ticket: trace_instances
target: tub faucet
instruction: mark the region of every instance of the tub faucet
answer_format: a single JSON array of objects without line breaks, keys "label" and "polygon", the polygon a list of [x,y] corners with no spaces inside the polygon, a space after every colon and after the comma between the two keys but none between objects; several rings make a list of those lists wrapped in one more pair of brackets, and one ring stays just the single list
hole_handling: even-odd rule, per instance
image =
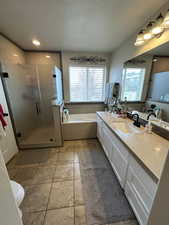
[{"label": "tub faucet", "polygon": [[136,113],[132,115],[134,121],[133,124],[135,126],[140,127],[141,123],[140,125],[139,119],[139,115]]},{"label": "tub faucet", "polygon": [[147,119],[148,121],[151,115],[152,116],[156,117],[156,114],[153,112],[152,112],[148,114]]}]

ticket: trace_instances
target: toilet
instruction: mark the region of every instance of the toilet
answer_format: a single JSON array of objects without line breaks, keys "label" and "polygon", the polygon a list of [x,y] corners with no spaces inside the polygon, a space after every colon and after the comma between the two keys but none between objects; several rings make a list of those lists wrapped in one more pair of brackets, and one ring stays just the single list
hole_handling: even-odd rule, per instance
[{"label": "toilet", "polygon": [[20,216],[22,219],[22,212],[19,207],[22,202],[24,198],[25,194],[24,188],[19,184],[12,180],[10,180],[10,182],[14,196],[17,204]]}]

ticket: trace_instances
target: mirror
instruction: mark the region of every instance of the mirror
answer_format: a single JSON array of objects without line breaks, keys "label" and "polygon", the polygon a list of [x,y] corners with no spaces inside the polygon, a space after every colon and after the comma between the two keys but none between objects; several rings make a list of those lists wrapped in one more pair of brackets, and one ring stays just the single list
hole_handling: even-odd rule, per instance
[{"label": "mirror", "polygon": [[[169,123],[169,42],[162,45],[140,56],[134,58],[124,63],[122,81],[121,100],[127,99],[127,101],[131,102],[136,101],[143,105],[142,106],[140,111],[149,113],[151,111],[158,110],[158,114],[159,118]],[[134,103],[133,108],[134,110]]]}]

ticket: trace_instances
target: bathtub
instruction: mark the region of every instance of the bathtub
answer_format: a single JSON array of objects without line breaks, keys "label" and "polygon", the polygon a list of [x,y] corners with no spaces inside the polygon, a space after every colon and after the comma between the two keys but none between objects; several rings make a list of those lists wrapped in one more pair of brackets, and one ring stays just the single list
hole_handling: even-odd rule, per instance
[{"label": "bathtub", "polygon": [[76,140],[83,139],[96,138],[97,128],[96,117],[96,113],[87,113],[85,114],[71,114],[69,115],[69,119],[63,122],[62,126],[63,134],[63,139],[66,140]]}]

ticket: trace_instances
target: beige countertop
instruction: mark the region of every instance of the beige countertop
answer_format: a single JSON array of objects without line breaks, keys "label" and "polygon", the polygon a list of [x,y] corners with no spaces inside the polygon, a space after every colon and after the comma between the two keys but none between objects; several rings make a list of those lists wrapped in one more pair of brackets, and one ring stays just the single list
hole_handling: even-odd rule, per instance
[{"label": "beige countertop", "polygon": [[133,121],[126,119],[118,118],[118,116],[116,115],[112,115],[111,113],[107,112],[96,112],[99,116],[108,126],[121,140],[133,153],[145,166],[145,167],[149,169],[152,174],[158,179],[160,178],[161,174],[165,161],[169,148],[169,142],[165,139],[154,133],[150,133],[152,134],[147,133],[145,128],[138,128],[134,126],[133,125]]}]

